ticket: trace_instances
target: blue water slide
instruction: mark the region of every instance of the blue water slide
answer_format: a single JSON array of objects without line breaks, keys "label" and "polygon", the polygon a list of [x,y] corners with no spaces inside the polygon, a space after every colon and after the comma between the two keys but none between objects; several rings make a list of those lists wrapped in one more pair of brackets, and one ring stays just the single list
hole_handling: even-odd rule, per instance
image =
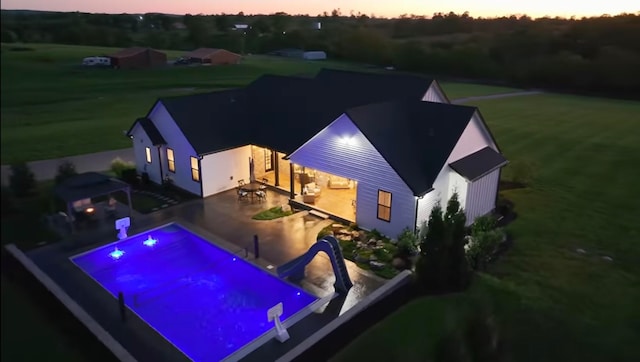
[{"label": "blue water slide", "polygon": [[311,262],[318,252],[325,252],[328,256],[331,262],[336,279],[334,286],[337,292],[346,294],[353,285],[347,270],[342,251],[336,238],[332,236],[326,236],[312,245],[307,252],[296,258],[278,267],[277,272],[279,277],[283,278],[287,277],[294,281],[299,281],[303,279],[306,265]]}]

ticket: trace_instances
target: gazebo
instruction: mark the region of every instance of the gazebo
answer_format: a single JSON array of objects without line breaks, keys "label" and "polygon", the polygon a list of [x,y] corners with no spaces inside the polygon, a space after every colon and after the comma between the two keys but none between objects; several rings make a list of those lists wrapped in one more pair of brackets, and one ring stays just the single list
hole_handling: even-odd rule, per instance
[{"label": "gazebo", "polygon": [[[115,192],[122,191],[126,193],[128,201],[130,216],[132,213],[132,206],[130,190],[130,185],[122,181],[100,173],[94,172],[89,172],[75,175],[64,181],[55,187],[55,192],[56,196],[65,202],[67,207],[67,215],[71,216],[75,213],[73,205],[84,200],[91,200],[91,198],[107,195]],[[94,207],[89,202],[87,209]]]}]

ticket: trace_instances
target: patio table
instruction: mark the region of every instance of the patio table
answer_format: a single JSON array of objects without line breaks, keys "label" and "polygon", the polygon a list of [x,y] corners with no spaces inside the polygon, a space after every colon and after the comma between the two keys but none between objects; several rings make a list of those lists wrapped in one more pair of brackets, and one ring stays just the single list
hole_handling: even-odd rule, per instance
[{"label": "patio table", "polygon": [[257,182],[251,182],[251,183],[241,186],[241,190],[248,192],[251,196],[251,202],[253,203],[254,201],[256,192],[261,190],[261,186],[263,185]]}]

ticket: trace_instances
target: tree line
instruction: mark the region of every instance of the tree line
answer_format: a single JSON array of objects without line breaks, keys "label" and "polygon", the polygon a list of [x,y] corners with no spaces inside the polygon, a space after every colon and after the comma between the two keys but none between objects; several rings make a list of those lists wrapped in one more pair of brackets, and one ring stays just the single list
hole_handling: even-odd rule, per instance
[{"label": "tree line", "polygon": [[[198,47],[216,47],[242,53],[265,53],[282,48],[298,48],[308,50],[323,50],[332,58],[425,73],[438,78],[476,79],[487,82],[499,82],[524,87],[535,87],[627,97],[640,97],[640,43],[636,39],[640,31],[640,14],[626,14],[576,19],[552,18],[532,19],[528,16],[492,18],[474,18],[467,14],[437,13],[430,17],[404,15],[396,19],[384,19],[362,14],[342,15],[338,9],[315,16],[291,15],[282,12],[269,15],[192,15],[176,16],[160,14],[100,14],[6,11],[2,12],[1,30],[2,42],[40,42],[123,47],[135,45],[165,49],[188,50]],[[233,30],[235,24],[247,24],[250,28]],[[316,29],[316,22],[321,23],[321,30]]]}]

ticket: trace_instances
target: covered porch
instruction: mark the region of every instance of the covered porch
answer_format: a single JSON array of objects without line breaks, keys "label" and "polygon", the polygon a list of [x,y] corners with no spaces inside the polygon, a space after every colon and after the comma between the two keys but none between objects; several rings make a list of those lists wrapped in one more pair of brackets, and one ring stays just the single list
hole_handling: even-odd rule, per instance
[{"label": "covered porch", "polygon": [[[99,224],[101,220],[106,219],[114,220],[120,217],[131,216],[133,212],[131,198],[131,189],[129,184],[106,175],[95,172],[88,172],[73,176],[56,186],[54,190],[56,197],[64,202],[66,207],[66,213],[62,212],[59,215],[65,219],[64,222],[72,234],[81,226]],[[127,205],[120,205],[111,195],[117,192],[124,192],[127,196]],[[97,202],[96,198],[103,198],[108,195],[107,201]]]},{"label": "covered porch", "polygon": [[293,184],[295,189],[301,191],[291,196],[292,203],[296,204],[308,209],[318,211],[321,213],[336,217],[342,221],[351,222],[356,222],[357,181],[293,164],[294,180]]}]

